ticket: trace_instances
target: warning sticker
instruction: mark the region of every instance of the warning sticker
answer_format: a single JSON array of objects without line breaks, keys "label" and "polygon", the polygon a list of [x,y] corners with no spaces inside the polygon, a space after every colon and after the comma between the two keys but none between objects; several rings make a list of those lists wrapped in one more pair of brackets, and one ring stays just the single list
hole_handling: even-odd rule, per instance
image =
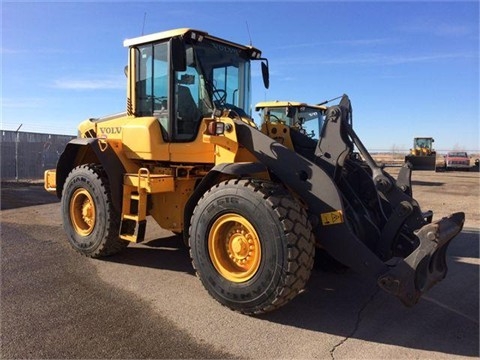
[{"label": "warning sticker", "polygon": [[327,213],[322,213],[321,215],[321,219],[322,223],[324,226],[342,223],[344,222],[343,217],[342,211],[338,210],[339,211],[335,211]]}]

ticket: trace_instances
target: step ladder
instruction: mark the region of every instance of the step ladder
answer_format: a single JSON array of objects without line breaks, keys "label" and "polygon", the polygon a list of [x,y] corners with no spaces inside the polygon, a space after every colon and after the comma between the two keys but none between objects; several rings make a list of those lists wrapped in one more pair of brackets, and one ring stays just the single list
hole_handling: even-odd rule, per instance
[{"label": "step ladder", "polygon": [[149,170],[145,168],[140,168],[137,174],[130,173],[124,174],[121,224],[119,237],[124,240],[137,243],[141,242],[145,239],[147,208],[148,194],[152,194],[166,192],[171,192],[175,190],[174,181],[174,177],[170,175],[156,174],[151,174]]}]

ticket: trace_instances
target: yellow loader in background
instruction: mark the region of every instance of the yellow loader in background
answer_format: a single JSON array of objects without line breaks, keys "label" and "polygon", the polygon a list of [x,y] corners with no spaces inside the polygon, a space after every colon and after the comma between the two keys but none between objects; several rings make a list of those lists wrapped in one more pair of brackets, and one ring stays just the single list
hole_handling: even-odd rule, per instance
[{"label": "yellow loader in background", "polygon": [[[312,109],[311,117],[318,122],[318,138],[311,137],[294,123],[273,122],[258,129],[249,114],[251,107],[251,64],[260,60],[264,82],[268,88],[268,63],[254,47],[240,45],[193,29],[177,29],[127,40],[123,43],[128,49],[126,113],[86,120],[79,125],[79,136],[67,145],[56,168],[45,172],[45,188],[60,197],[64,228],[71,247],[84,256],[99,258],[117,253],[130,244],[144,241],[147,218],[155,221],[163,228],[183,235],[189,248],[193,266],[207,291],[223,305],[246,314],[257,314],[274,310],[289,302],[306,286],[313,265],[316,245],[321,247],[340,263],[371,278],[384,290],[396,296],[407,306],[415,304],[422,294],[445,277],[447,270],[445,259],[448,244],[462,229],[465,214],[458,213],[433,222],[433,212],[423,212],[411,195],[410,168],[404,167],[397,181],[377,166],[351,127],[351,103],[345,94],[338,105]],[[286,105],[284,109],[289,118],[300,121],[299,109]],[[353,154],[354,145],[360,151],[363,160]]]},{"label": "yellow loader in background", "polygon": [[405,157],[405,163],[410,163],[413,170],[436,170],[436,152],[433,147],[434,138],[430,137],[416,137],[413,142],[413,146],[410,150],[410,154]]}]

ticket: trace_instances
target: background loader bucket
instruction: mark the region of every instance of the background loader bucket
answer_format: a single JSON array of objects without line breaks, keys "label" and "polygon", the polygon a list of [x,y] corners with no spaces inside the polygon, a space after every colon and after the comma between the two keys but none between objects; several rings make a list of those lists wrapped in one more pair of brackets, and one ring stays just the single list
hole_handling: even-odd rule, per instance
[{"label": "background loader bucket", "polygon": [[412,170],[435,170],[436,168],[436,157],[435,155],[431,156],[419,156],[407,155],[405,158],[405,162],[409,162],[412,166]]}]

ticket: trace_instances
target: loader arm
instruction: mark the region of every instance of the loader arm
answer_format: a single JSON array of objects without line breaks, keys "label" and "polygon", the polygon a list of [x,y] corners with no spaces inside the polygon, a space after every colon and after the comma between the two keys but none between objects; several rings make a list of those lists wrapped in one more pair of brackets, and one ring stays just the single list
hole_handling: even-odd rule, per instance
[{"label": "loader arm", "polygon": [[[411,184],[411,166],[407,165],[402,168],[397,181],[377,165],[347,120],[351,105],[346,106],[341,103],[339,107],[342,114],[342,124],[349,137],[358,149],[372,173],[372,179],[380,196],[391,206],[392,211],[381,233],[376,252],[384,261],[388,261],[389,266],[396,264],[389,271],[378,279],[378,283],[381,288],[397,296],[407,305],[412,305],[417,302],[421,295],[445,277],[447,272],[446,253],[449,243],[463,228],[464,220],[464,212],[455,213],[432,224],[432,212],[422,213],[418,202],[412,197]],[[404,227],[412,229],[419,242],[416,249],[404,259],[394,258],[392,251],[395,240]],[[350,104],[348,99],[345,95],[341,102]],[[327,114],[327,124],[329,119]]]},{"label": "loader arm", "polygon": [[[266,165],[270,172],[300,197],[307,204],[311,222],[318,242],[338,261],[358,272],[373,277],[382,289],[396,296],[407,306],[415,304],[423,293],[445,277],[447,270],[445,257],[448,244],[461,231],[464,220],[464,213],[457,213],[431,224],[431,217],[422,213],[418,204],[405,190],[411,184],[403,184],[401,188],[393,178],[378,167],[349,124],[350,108],[348,97],[344,96],[339,106],[333,106],[328,109],[325,125],[314,156],[310,160],[305,158],[239,120],[235,120],[239,142],[255,155],[259,161]],[[377,192],[378,203],[384,215],[377,224],[379,235],[372,246],[357,236],[353,219],[348,218],[341,186],[342,173],[346,163],[368,174]],[[413,250],[401,257],[394,253],[393,248],[399,239],[410,242]],[[355,165],[347,159],[353,150],[353,143],[358,147],[365,160],[366,166]],[[409,179],[408,168],[402,176],[403,181]]]}]

